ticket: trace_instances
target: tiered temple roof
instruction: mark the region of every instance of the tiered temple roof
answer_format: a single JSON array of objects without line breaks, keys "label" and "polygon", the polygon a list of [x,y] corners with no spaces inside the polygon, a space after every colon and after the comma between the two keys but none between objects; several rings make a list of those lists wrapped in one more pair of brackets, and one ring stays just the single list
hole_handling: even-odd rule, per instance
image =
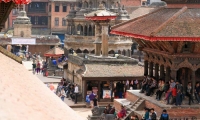
[{"label": "tiered temple roof", "polygon": [[113,27],[112,26],[112,31],[111,33],[125,36],[130,37],[153,41],[161,40],[162,41],[183,41],[181,40],[190,41],[199,41],[200,39],[200,18],[199,9],[183,7],[181,9],[179,8],[161,8],[153,12],[148,14],[117,25]]}]

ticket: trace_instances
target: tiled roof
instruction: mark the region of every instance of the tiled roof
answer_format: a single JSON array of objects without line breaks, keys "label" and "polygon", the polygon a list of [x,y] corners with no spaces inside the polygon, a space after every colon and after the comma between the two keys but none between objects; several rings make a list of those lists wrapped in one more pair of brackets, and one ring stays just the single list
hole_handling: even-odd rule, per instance
[{"label": "tiled roof", "polygon": [[51,49],[44,53],[46,54],[50,54],[57,55],[64,54],[64,50],[62,48],[55,46],[57,47],[55,47]]},{"label": "tiled roof", "polygon": [[142,66],[126,64],[85,64],[85,68],[86,68],[84,73],[83,74],[84,77],[140,77],[144,75],[143,69],[145,69]]},{"label": "tiled roof", "polygon": [[195,9],[184,7],[182,9],[170,8],[162,8],[146,15],[131,20],[121,24],[115,25],[117,26],[112,27],[112,33],[115,34],[127,36],[137,38],[149,40],[166,40],[166,38],[170,38],[168,40],[172,38],[179,37],[188,37],[189,41],[191,37],[191,41],[194,37],[199,37],[200,39],[200,16],[198,11],[200,10],[200,9],[195,8]]},{"label": "tiled roof", "polygon": [[65,120],[63,119],[72,120],[81,120],[85,119],[79,116],[79,115],[63,102],[53,93],[34,75],[30,72],[25,69],[24,66],[7,57],[1,53],[0,54],[1,61],[0,76],[0,120]]}]

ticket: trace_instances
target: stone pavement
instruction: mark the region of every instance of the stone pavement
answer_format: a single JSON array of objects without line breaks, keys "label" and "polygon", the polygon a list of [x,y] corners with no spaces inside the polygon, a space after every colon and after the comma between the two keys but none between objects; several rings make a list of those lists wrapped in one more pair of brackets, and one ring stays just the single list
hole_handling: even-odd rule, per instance
[{"label": "stone pavement", "polygon": [[[84,118],[86,118],[82,120],[87,120],[88,115],[89,115],[93,114],[91,112],[91,108],[87,108],[85,107],[85,103],[83,102],[79,102],[76,104],[75,105],[73,101],[68,99],[69,98],[65,98],[64,102],[70,107],[77,113]],[[46,84],[49,83],[53,83],[53,84],[56,89],[59,81],[60,83],[60,79],[55,78],[51,78],[45,77],[41,74],[35,74],[35,76],[37,76],[40,80]],[[32,72],[31,70],[30,72]]]}]

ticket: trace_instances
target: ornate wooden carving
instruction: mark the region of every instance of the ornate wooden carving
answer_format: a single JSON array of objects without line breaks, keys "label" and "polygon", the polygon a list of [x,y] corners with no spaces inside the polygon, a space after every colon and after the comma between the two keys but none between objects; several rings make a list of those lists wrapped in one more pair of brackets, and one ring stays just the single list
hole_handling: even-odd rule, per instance
[{"label": "ornate wooden carving", "polygon": [[[11,11],[15,4],[12,2],[4,3],[6,2],[1,2],[0,5],[0,12],[1,10],[0,15],[0,26],[4,26],[5,23]],[[2,28],[3,27],[0,27],[0,31]]]},{"label": "ornate wooden carving", "polygon": [[194,71],[196,71],[197,67],[196,65],[191,64],[188,60],[188,59],[187,57],[184,61],[179,64],[174,66],[176,68],[174,69],[179,69],[184,67],[189,68]]},{"label": "ornate wooden carving", "polygon": [[182,41],[180,42],[179,43],[177,49],[177,53],[181,53],[183,45],[184,45],[184,42]]},{"label": "ornate wooden carving", "polygon": [[199,42],[195,42],[194,51],[192,52],[197,53],[199,53],[200,51],[199,52],[200,47],[200,43]]},{"label": "ornate wooden carving", "polygon": [[167,48],[170,53],[174,53],[174,49],[169,41],[167,41],[163,43],[165,44]]},{"label": "ornate wooden carving", "polygon": [[158,42],[159,44],[165,52],[168,52],[167,48],[165,47],[163,42],[159,41]]}]

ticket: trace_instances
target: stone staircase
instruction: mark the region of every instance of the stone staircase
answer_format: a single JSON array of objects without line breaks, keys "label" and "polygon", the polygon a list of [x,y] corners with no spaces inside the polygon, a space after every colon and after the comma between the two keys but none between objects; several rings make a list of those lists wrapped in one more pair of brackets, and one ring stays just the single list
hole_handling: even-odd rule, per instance
[{"label": "stone staircase", "polygon": [[144,101],[144,99],[140,98],[139,98],[133,103],[128,104],[130,105],[125,106],[125,107],[127,111],[127,113],[125,117],[120,120],[125,120],[133,114],[134,114],[135,110],[136,112],[139,107]]}]

